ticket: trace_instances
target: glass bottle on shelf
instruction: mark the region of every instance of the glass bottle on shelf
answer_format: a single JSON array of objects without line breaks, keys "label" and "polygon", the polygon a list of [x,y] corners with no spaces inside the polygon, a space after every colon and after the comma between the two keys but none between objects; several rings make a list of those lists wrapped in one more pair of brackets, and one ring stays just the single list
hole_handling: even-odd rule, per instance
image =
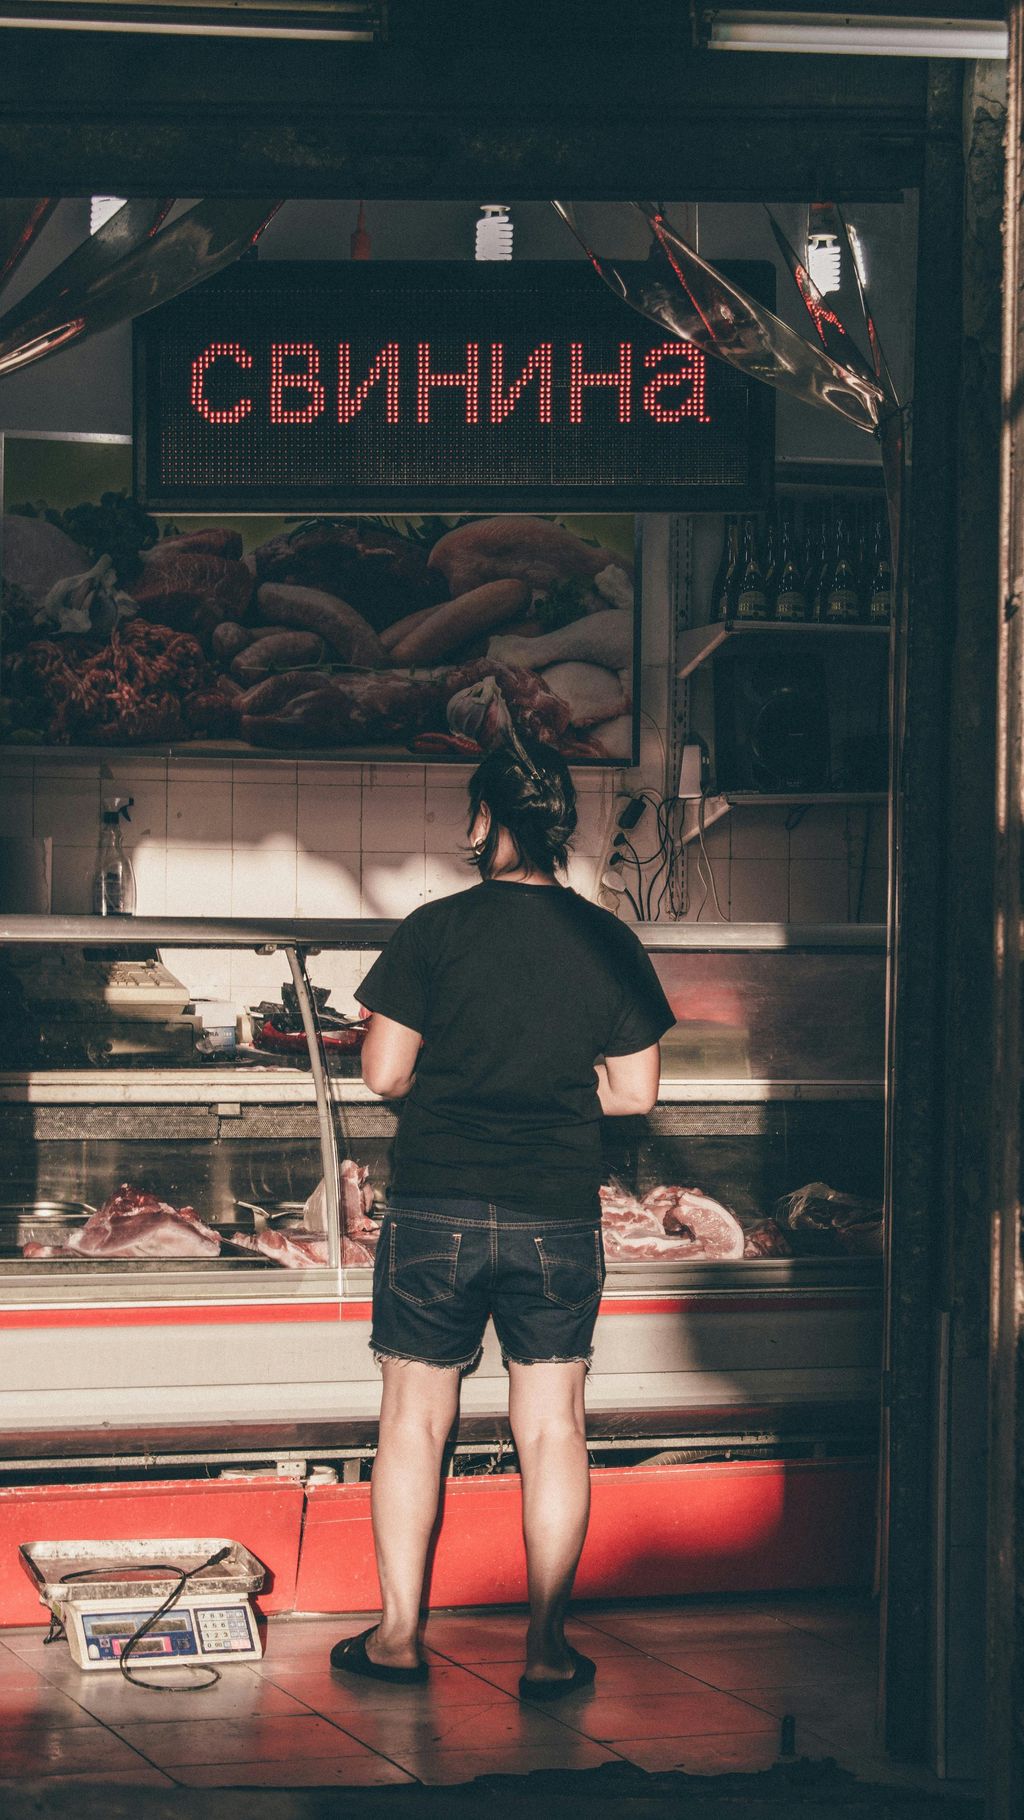
[{"label": "glass bottle on shelf", "polygon": [[803,578],[805,594],[807,599],[807,616],[812,618],[813,568],[814,555],[817,548],[817,529],[818,511],[816,506],[808,502],[803,505],[800,517],[800,560],[799,565]]},{"label": "glass bottle on shelf", "polygon": [[857,598],[860,603],[857,619],[864,619],[864,600],[868,591],[868,583],[871,579],[871,508],[860,498],[849,506],[853,528],[851,539],[851,560],[853,564],[853,572],[857,577]]},{"label": "glass bottle on shelf", "polygon": [[840,507],[836,514],[834,556],[827,573],[827,582],[822,593],[822,616],[828,623],[837,624],[856,623],[860,617],[860,601],[851,538],[848,513]]},{"label": "glass bottle on shelf", "polygon": [[807,621],[808,616],[808,602],[804,579],[797,559],[795,534],[790,514],[784,510],[780,517],[777,570],[774,606],[776,619],[785,622]]},{"label": "glass bottle on shelf", "polygon": [[746,622],[767,620],[769,616],[768,601],[762,564],[758,547],[757,528],[753,518],[748,518],[744,525],[743,553],[740,568],[740,578],[735,611],[737,620]]},{"label": "glass bottle on shelf", "polygon": [[893,582],[888,533],[884,508],[879,508],[875,521],[869,584],[867,594],[867,622],[876,625],[884,625],[890,622],[892,615]]},{"label": "glass bottle on shelf", "polygon": [[777,581],[778,559],[778,507],[773,507],[767,518],[765,536],[764,569],[764,581],[769,618],[772,614]]},{"label": "glass bottle on shelf", "polygon": [[808,515],[807,558],[805,568],[805,588],[807,600],[807,618],[813,622],[823,618],[823,602],[829,566],[829,509],[823,504]]},{"label": "glass bottle on shelf", "polygon": [[734,516],[726,519],[722,550],[711,594],[711,608],[709,617],[710,621],[724,621],[734,617],[739,578],[738,522]]}]

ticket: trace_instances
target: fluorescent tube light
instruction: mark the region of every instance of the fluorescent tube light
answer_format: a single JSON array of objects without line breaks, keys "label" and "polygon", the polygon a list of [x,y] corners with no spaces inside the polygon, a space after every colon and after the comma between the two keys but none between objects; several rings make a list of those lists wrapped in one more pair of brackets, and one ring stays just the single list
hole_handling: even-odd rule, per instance
[{"label": "fluorescent tube light", "polygon": [[358,43],[381,43],[386,35],[385,0],[240,0],[142,0],[138,5],[129,0],[7,0],[0,0],[0,28],[141,34],[322,40]]},{"label": "fluorescent tube light", "polygon": [[903,15],[890,17],[855,13],[842,14],[721,7],[705,9],[701,19],[703,45],[718,50],[918,57],[1004,60],[1008,54],[1008,31],[1005,23],[948,18],[929,20]]}]

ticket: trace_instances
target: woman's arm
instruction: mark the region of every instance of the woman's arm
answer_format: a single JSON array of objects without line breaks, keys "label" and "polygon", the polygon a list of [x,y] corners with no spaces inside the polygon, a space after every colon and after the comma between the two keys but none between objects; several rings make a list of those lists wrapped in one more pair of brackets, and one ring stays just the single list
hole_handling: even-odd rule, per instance
[{"label": "woman's arm", "polygon": [[410,1092],[415,1076],[415,1065],[422,1042],[421,1034],[379,1013],[372,1013],[361,1051],[361,1065],[363,1079],[372,1092],[386,1099],[403,1099]]},{"label": "woman's arm", "polygon": [[622,1116],[648,1113],[656,1103],[660,1078],[660,1043],[655,1043],[647,1048],[629,1055],[609,1057],[596,1065],[598,1099],[605,1116]]}]

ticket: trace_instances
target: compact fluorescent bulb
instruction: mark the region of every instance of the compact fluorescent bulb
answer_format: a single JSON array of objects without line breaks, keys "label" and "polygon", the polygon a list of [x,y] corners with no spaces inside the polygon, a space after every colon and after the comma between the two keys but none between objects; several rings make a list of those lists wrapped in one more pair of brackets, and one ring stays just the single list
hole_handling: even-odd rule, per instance
[{"label": "compact fluorescent bulb", "polygon": [[823,297],[841,289],[841,251],[839,239],[835,234],[824,232],[808,233],[807,244],[807,268],[812,281]]},{"label": "compact fluorescent bulb", "polygon": [[508,261],[512,259],[513,224],[510,217],[508,205],[491,204],[482,206],[480,218],[476,223],[475,255],[476,261],[489,260]]}]

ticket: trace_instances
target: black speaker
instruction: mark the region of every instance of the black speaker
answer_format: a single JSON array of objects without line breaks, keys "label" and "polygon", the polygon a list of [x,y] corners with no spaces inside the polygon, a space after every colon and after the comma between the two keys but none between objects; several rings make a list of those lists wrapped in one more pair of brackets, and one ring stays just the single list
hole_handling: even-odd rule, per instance
[{"label": "black speaker", "polygon": [[785,640],[769,637],[763,640],[744,637],[717,654],[714,668],[716,787],[721,792],[813,792],[830,788],[830,747],[828,697],[824,666],[814,651],[792,649],[788,636]]}]

